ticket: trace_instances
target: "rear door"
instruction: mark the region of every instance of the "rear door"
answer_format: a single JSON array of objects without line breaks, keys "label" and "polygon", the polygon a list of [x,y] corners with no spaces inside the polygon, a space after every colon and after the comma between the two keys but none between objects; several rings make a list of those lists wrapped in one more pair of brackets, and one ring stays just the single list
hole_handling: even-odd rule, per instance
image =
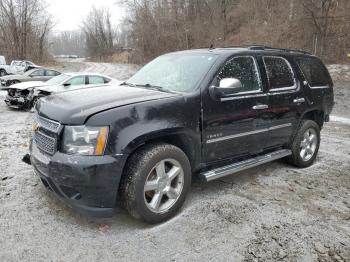
[{"label": "rear door", "polygon": [[90,75],[92,76],[88,76],[88,84],[91,85],[101,85],[105,84],[105,79],[101,76],[96,76]]},{"label": "rear door", "polygon": [[264,92],[259,70],[255,56],[246,55],[248,56],[236,56],[227,61],[221,70],[215,78],[212,84],[218,86],[221,79],[228,78],[236,78],[240,80],[242,84],[242,91],[229,97],[224,98],[219,101],[212,98],[208,91],[202,95],[203,109],[203,158],[206,163],[211,163],[233,158],[246,157],[262,152],[264,148],[264,143],[267,137],[267,129],[268,122],[264,115],[264,111],[267,107],[268,101],[267,95]]},{"label": "rear door", "polygon": [[266,80],[268,90],[270,122],[269,127],[269,136],[267,142],[267,147],[272,148],[283,146],[289,143],[291,137],[294,129],[297,126],[300,115],[305,109],[306,105],[306,98],[302,90],[302,84],[298,79],[295,67],[286,57],[278,56],[264,56],[262,58],[265,70]]},{"label": "rear door", "polygon": [[42,81],[46,81],[47,79],[45,77],[45,70],[41,69],[40,69],[33,71],[30,75],[30,79],[27,80]]},{"label": "rear door", "polygon": [[50,80],[52,78],[56,76],[60,75],[60,73],[54,70],[45,70],[44,82],[45,81]]}]

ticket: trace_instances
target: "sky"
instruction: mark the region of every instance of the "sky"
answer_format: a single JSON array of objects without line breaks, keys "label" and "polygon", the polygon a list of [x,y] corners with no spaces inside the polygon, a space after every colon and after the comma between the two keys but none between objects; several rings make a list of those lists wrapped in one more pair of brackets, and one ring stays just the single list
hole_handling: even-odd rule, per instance
[{"label": "sky", "polygon": [[48,8],[49,13],[53,15],[56,25],[53,31],[66,31],[75,30],[79,29],[82,20],[89,12],[93,6],[98,7],[108,7],[112,15],[112,19],[115,24],[117,24],[121,21],[122,17],[122,11],[121,7],[115,4],[116,0],[47,0]]}]

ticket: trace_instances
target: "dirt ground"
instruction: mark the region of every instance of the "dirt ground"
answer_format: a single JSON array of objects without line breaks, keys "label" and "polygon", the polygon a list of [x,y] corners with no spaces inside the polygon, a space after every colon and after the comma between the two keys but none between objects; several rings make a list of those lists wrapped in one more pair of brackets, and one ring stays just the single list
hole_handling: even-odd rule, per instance
[{"label": "dirt ground", "polygon": [[[33,114],[8,109],[3,101],[4,92],[0,96],[0,261],[199,261],[350,261],[350,83],[337,78],[335,89],[337,103],[330,123],[326,124],[322,134],[322,141],[318,158],[312,167],[305,169],[298,169],[290,166],[281,161],[274,162],[209,183],[195,181],[185,206],[175,218],[161,225],[150,226],[131,218],[123,211],[108,219],[94,219],[81,216],[60,202],[51,192],[47,191],[33,172],[32,168],[21,162],[21,158],[27,151]],[[70,63],[61,69],[96,71],[110,75],[122,80],[128,77],[137,68],[132,66],[89,63]]]}]

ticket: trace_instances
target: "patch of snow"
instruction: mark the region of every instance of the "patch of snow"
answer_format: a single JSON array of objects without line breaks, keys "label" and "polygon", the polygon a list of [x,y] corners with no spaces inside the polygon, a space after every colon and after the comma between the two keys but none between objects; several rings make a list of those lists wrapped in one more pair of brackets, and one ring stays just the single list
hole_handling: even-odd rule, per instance
[{"label": "patch of snow", "polygon": [[344,124],[350,125],[350,120],[349,118],[334,116],[332,116],[331,115],[330,120],[336,122],[340,122]]}]

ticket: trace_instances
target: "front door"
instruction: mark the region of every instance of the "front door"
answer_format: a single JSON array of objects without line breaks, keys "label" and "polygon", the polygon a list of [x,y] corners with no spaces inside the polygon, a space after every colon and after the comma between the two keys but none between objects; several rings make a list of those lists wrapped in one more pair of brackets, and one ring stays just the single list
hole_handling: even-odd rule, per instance
[{"label": "front door", "polygon": [[269,102],[267,96],[264,92],[260,74],[257,64],[256,58],[252,56],[237,56],[230,59],[224,66],[214,80],[213,84],[218,86],[221,79],[228,78],[235,78],[240,80],[242,84],[242,90],[238,93],[218,101],[212,98],[207,90],[202,94],[203,108],[203,160],[207,163],[211,163],[233,158],[248,157],[252,155],[260,153],[264,150],[268,127],[269,118],[265,118],[265,111]]},{"label": "front door", "polygon": [[74,90],[81,89],[87,86],[87,77],[84,75],[80,75],[82,76],[77,76],[73,77],[65,82],[65,84],[60,88],[56,91],[59,92],[72,91]]}]

